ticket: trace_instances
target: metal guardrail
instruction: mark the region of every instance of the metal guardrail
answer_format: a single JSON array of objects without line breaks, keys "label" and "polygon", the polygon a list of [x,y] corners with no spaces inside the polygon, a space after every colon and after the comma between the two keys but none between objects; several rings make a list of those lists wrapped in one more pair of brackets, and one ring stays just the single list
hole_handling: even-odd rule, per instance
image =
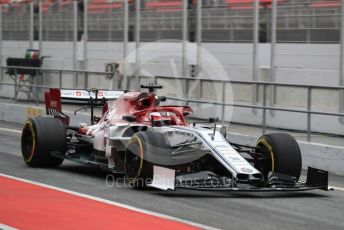
[{"label": "metal guardrail", "polygon": [[[339,113],[332,112],[314,111],[311,109],[312,103],[312,90],[317,89],[337,90],[339,92],[344,92],[344,86],[323,86],[279,83],[255,81],[242,81],[220,80],[199,79],[188,77],[182,77],[178,78],[163,76],[157,76],[153,78],[155,83],[158,83],[159,79],[175,79],[182,80],[186,82],[190,81],[199,81],[201,85],[205,81],[207,82],[222,83],[222,94],[220,102],[214,101],[209,101],[190,99],[186,98],[168,97],[168,99],[185,102],[186,104],[190,103],[207,104],[221,106],[222,108],[222,122],[225,118],[225,107],[228,106],[262,110],[262,121],[261,125],[263,134],[265,134],[267,126],[266,117],[266,111],[280,111],[307,114],[307,140],[311,142],[311,135],[312,131],[311,127],[312,115],[319,115],[343,117],[344,119],[344,113],[338,112]],[[303,88],[307,90],[307,110],[297,109],[290,109],[281,107],[267,106],[267,87],[284,87]],[[226,84],[241,84],[254,86],[258,89],[261,85],[263,88],[263,92],[262,105],[258,105],[253,103],[250,105],[230,103],[226,103]],[[15,74],[17,69],[23,69],[36,70],[42,73],[47,72],[52,73],[50,72],[58,73],[59,79],[58,84],[59,88],[63,88],[63,73],[72,74],[83,74],[85,81],[83,88],[88,89],[88,76],[93,75],[102,75],[106,76],[111,75],[114,77],[114,72],[87,71],[81,70],[68,70],[54,69],[13,66],[0,66],[0,74],[3,75],[5,69],[15,69]],[[6,83],[0,82],[0,85],[14,86],[14,100],[17,101],[18,91],[17,93],[18,81],[18,75],[16,73],[14,79],[14,83]],[[38,94],[38,90],[51,88],[51,86],[49,85],[32,84],[31,87],[35,88]],[[139,86],[142,78],[147,78],[152,79],[152,77],[148,77],[140,76],[138,79],[138,84]],[[203,88],[201,87],[201,94],[202,95]],[[37,96],[37,104],[39,98]],[[132,81],[132,78],[127,79]]]},{"label": "metal guardrail", "polygon": [[[266,117],[266,111],[280,111],[287,112],[300,113],[307,114],[307,141],[311,141],[311,132],[312,134],[311,123],[312,115],[336,116],[340,118],[344,118],[344,113],[338,112],[339,113],[331,112],[314,111],[311,109],[312,103],[312,89],[318,89],[337,90],[340,92],[344,92],[344,86],[322,86],[310,85],[277,83],[271,82],[254,81],[250,82],[246,81],[216,80],[202,79],[198,79],[187,77],[182,77],[178,78],[162,76],[158,76],[154,78],[154,82],[157,83],[159,79],[175,79],[187,81],[189,80],[198,81],[202,82],[203,81],[218,83],[222,83],[222,91],[221,102],[198,100],[181,98],[167,97],[168,99],[185,102],[186,104],[191,103],[205,104],[216,105],[222,106],[222,121],[224,121],[225,113],[225,107],[228,106],[245,108],[254,109],[259,109],[263,111],[262,118],[262,133],[265,134],[267,126]],[[297,109],[289,109],[281,107],[275,107],[267,105],[267,88],[270,87],[279,87],[277,86],[284,87],[303,88],[307,90],[307,110]],[[226,96],[225,85],[226,83],[234,84],[238,84],[251,85],[258,89],[259,85],[263,87],[263,93],[262,106],[251,104],[253,105],[249,105],[230,103],[226,103]],[[142,78],[150,78],[141,76],[139,79],[139,85]],[[200,87],[201,92],[199,93],[202,95],[202,89],[204,88]]]},{"label": "metal guardrail", "polygon": [[[63,74],[71,74],[75,77],[81,74],[84,78],[84,82],[83,89],[85,89],[89,88],[88,84],[88,80],[90,75],[102,75],[112,79],[115,75],[115,72],[88,71],[82,70],[68,70],[41,68],[30,67],[16,66],[0,66],[0,75],[2,80],[4,75],[4,70],[12,69],[13,70],[14,68],[14,74],[13,79],[14,83],[6,83],[0,82],[0,85],[14,86],[14,100],[17,101],[18,99],[18,84],[19,86],[18,77],[18,69],[33,70],[37,70],[38,74],[41,75],[44,73],[57,73],[58,75],[58,86],[61,90],[63,87]],[[39,103],[39,99],[38,94],[39,94],[39,90],[44,89],[48,89],[52,87],[51,85],[32,84],[29,86],[35,89],[36,89],[36,101],[37,105]],[[69,88],[75,88],[73,86]]]}]

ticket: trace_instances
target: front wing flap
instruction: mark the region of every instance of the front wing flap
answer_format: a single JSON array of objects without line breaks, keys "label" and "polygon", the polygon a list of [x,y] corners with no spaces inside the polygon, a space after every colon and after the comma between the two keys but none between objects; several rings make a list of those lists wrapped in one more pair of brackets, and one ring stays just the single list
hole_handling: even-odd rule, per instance
[{"label": "front wing flap", "polygon": [[[293,183],[286,183],[281,180],[278,184],[275,179],[273,184],[269,184],[265,186],[258,186],[242,183],[237,183],[235,179],[218,177],[212,172],[205,171],[177,176],[171,172],[175,170],[159,167],[154,170],[154,177],[152,182],[149,186],[164,190],[188,189],[192,190],[207,191],[251,192],[271,192],[282,191],[286,192],[305,191],[318,189],[322,190],[329,191],[328,184],[328,172],[326,171],[310,167],[308,167],[307,178],[306,182],[301,181]],[[276,173],[273,178],[278,178],[281,174]],[[171,185],[171,181],[175,181],[175,183]]]}]

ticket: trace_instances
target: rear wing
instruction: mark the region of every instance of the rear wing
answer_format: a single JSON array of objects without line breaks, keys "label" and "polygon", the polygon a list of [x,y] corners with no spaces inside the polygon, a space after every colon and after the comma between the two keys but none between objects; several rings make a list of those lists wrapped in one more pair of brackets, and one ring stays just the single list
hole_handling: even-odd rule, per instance
[{"label": "rear wing", "polygon": [[45,98],[46,114],[62,120],[66,125],[69,125],[70,119],[67,115],[62,112],[62,103],[66,104],[89,105],[91,109],[91,124],[94,120],[93,116],[93,112],[94,106],[103,106],[103,113],[107,112],[107,100],[115,100],[125,93],[124,91],[117,91],[95,90],[63,90],[51,88],[48,92],[45,92]]},{"label": "rear wing", "polygon": [[63,102],[74,101],[78,104],[84,102],[88,103],[90,101],[91,97],[95,102],[100,101],[104,99],[109,100],[115,100],[125,93],[123,92],[125,91],[115,91],[95,90],[60,90],[61,92],[61,98]]}]

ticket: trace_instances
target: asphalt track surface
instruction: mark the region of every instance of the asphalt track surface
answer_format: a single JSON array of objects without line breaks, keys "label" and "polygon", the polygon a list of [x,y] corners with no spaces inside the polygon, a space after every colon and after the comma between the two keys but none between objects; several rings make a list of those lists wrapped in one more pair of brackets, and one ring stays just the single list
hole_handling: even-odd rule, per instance
[{"label": "asphalt track surface", "polygon": [[[330,185],[339,188],[334,191],[316,191],[289,193],[282,192],[254,193],[203,192],[183,190],[163,192],[152,189],[139,191],[126,187],[119,176],[118,183],[106,183],[107,173],[97,169],[71,162],[65,161],[58,169],[35,169],[27,167],[20,156],[20,132],[21,126],[15,124],[0,122],[0,173],[50,185],[88,195],[132,206],[139,208],[220,229],[340,229],[344,229],[344,177],[330,175]],[[88,213],[93,210],[83,210]],[[70,218],[74,218],[72,212]]]}]

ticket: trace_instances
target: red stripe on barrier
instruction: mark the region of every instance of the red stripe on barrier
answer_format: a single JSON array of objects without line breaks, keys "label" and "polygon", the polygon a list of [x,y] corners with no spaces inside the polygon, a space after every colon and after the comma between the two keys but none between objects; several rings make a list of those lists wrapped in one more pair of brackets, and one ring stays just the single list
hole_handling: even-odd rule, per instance
[{"label": "red stripe on barrier", "polygon": [[187,229],[196,229],[195,227],[182,223],[131,210],[121,207],[70,194],[36,185],[15,180],[0,176],[0,223],[17,228],[24,229],[106,229]]}]

